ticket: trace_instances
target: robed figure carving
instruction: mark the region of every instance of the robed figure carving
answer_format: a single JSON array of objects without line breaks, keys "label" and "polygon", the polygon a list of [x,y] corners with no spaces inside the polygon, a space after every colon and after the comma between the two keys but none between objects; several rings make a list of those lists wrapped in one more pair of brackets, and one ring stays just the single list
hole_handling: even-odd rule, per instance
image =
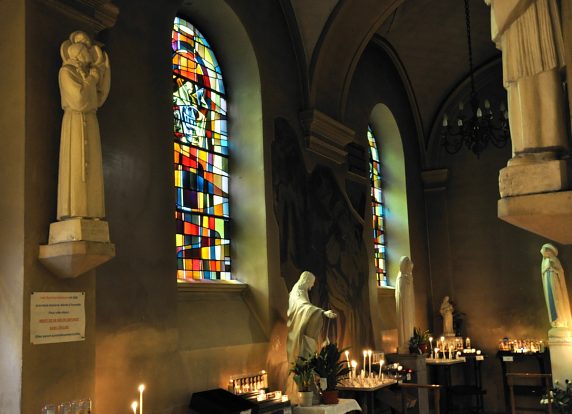
[{"label": "robed figure carving", "polygon": [[542,280],[544,292],[549,318],[552,328],[549,332],[549,336],[555,337],[562,336],[570,336],[570,330],[572,327],[572,323],[570,307],[564,272],[560,261],[557,257],[558,251],[554,245],[548,243],[543,245],[540,251],[543,257],[541,267]]},{"label": "robed figure carving", "polygon": [[408,340],[413,335],[415,318],[415,301],[413,281],[412,271],[413,267],[413,263],[410,258],[406,256],[402,256],[400,260],[400,270],[396,280],[396,288],[395,293],[398,334],[398,353],[408,353]]},{"label": "robed figure carving", "polygon": [[453,316],[454,308],[449,298],[449,296],[445,296],[441,304],[440,309],[440,313],[443,319],[443,335],[447,337],[455,336],[453,324]]},{"label": "robed figure carving", "polygon": [[90,37],[85,32],[77,31],[71,34],[68,40],[62,43],[60,50],[63,64],[59,72],[59,82],[61,97],[61,103],[64,114],[62,121],[59,166],[57,219],[62,220],[75,217],[101,219],[105,216],[102,158],[99,127],[96,112],[106,100],[110,89],[110,66],[107,54],[97,45],[92,44]]},{"label": "robed figure carving", "polygon": [[509,164],[531,161],[542,161],[556,158],[558,154],[568,148],[566,131],[564,98],[560,72],[564,66],[564,52],[562,32],[558,5],[556,0],[485,0],[491,7],[491,35],[498,48],[502,50],[503,72],[503,81],[508,94],[508,104],[513,156]]},{"label": "robed figure carving", "polygon": [[[287,355],[289,367],[300,356],[307,358],[318,350],[318,341],[322,330],[324,317],[333,319],[337,317],[336,313],[330,310],[326,311],[312,304],[309,299],[309,295],[308,291],[312,288],[315,282],[315,275],[308,271],[302,273],[290,292],[289,296],[287,316],[288,319],[287,324],[288,333],[287,342]],[[288,395],[295,396],[296,392],[293,388],[293,382],[289,376]]]}]

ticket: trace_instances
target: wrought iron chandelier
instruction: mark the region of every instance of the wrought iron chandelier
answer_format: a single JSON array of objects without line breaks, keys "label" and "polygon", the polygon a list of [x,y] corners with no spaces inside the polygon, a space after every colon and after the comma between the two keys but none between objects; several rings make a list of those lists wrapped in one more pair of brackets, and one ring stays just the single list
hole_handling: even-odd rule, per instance
[{"label": "wrought iron chandelier", "polygon": [[493,112],[489,101],[485,99],[481,110],[479,97],[475,89],[471,36],[470,15],[469,0],[464,0],[465,8],[466,30],[468,48],[469,68],[471,92],[469,102],[469,114],[465,114],[463,102],[459,103],[459,112],[455,125],[450,125],[447,114],[444,115],[441,130],[441,142],[447,153],[456,154],[464,146],[473,152],[478,158],[483,150],[487,147],[489,142],[497,148],[501,148],[505,146],[510,137],[507,107],[502,102],[499,107],[500,117],[497,123],[494,119]]}]

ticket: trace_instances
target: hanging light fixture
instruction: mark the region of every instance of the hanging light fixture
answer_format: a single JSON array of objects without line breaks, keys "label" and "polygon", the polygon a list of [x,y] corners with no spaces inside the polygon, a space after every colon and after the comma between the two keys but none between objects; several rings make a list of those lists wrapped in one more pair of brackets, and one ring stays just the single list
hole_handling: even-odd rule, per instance
[{"label": "hanging light fixture", "polygon": [[444,115],[441,130],[441,142],[447,153],[456,154],[464,145],[478,157],[487,146],[489,142],[497,148],[501,148],[505,146],[510,137],[508,114],[505,104],[501,103],[499,107],[500,117],[499,121],[495,122],[489,99],[483,101],[483,110],[480,106],[479,96],[475,90],[474,80],[471,35],[469,0],[464,0],[465,7],[466,29],[468,48],[471,93],[469,101],[469,110],[468,117],[465,113],[465,105],[461,102],[459,106],[459,113],[456,120],[456,125],[450,125],[447,114]]}]

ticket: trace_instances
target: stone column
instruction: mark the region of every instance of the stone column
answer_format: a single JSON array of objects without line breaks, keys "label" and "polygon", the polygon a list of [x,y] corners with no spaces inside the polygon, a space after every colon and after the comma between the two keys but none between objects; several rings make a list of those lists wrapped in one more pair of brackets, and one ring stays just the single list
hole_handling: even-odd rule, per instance
[{"label": "stone column", "polygon": [[[447,295],[453,295],[454,291],[453,286],[451,263],[451,250],[450,246],[447,199],[447,191],[448,169],[424,170],[421,175],[424,187],[428,239],[430,271],[430,299],[432,313],[440,307],[441,298]],[[440,325],[439,314],[435,312],[432,316],[434,328]]]}]

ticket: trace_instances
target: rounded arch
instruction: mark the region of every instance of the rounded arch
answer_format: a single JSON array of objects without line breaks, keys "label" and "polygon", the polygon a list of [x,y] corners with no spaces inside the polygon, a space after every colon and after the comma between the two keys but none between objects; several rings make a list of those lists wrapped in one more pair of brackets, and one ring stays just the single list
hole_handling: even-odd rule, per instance
[{"label": "rounded arch", "polygon": [[333,12],[322,34],[314,51],[310,67],[310,106],[317,108],[321,111],[343,122],[345,114],[345,107],[354,72],[364,50],[385,19],[401,4],[404,0],[367,0],[357,3],[347,0],[341,0]]},{"label": "rounded arch", "polygon": [[402,138],[397,122],[389,107],[382,103],[378,103],[371,111],[370,123],[376,139],[380,157],[381,167],[382,188],[385,211],[385,227],[387,248],[386,252],[387,268],[387,273],[391,286],[399,270],[399,257],[404,256],[411,256],[409,233],[408,206],[407,197],[405,162]]},{"label": "rounded arch", "polygon": [[231,254],[233,262],[232,274],[235,279],[250,284],[255,307],[263,325],[268,328],[269,319],[268,310],[268,279],[259,275],[268,275],[268,246],[266,226],[266,216],[267,212],[264,176],[264,146],[263,133],[261,83],[259,67],[254,49],[245,28],[231,7],[223,0],[205,0],[195,1],[185,0],[178,12],[188,18],[197,27],[210,43],[217,57],[224,77],[228,100],[228,128],[230,151],[230,203],[232,224],[232,243]]}]

